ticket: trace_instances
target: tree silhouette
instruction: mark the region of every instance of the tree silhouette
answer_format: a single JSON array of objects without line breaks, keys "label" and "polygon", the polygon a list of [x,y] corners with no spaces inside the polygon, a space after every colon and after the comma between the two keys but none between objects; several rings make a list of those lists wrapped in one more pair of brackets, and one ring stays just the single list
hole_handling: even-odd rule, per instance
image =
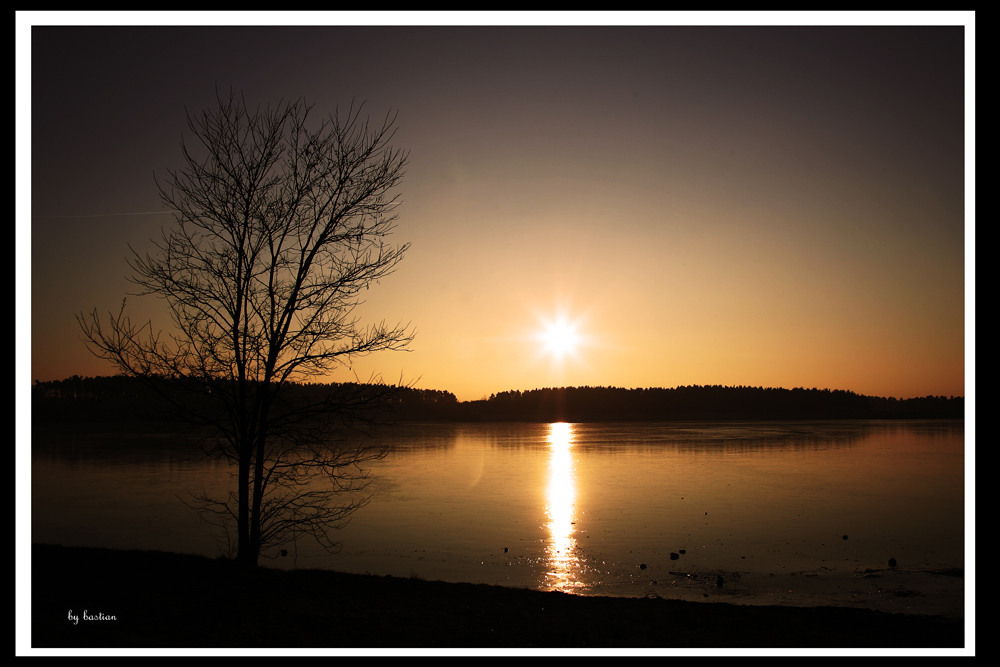
[{"label": "tree silhouette", "polygon": [[228,458],[235,468],[236,489],[223,499],[198,498],[197,506],[236,528],[236,558],[255,565],[263,548],[282,545],[301,533],[310,533],[329,549],[337,547],[327,535],[368,499],[358,492],[367,484],[362,464],[385,455],[356,438],[334,437],[346,427],[369,420],[393,389],[376,378],[361,384],[333,385],[322,396],[296,390],[299,385],[371,352],[406,349],[413,336],[408,326],[379,324],[362,327],[356,314],[362,292],[394,270],[409,246],[389,244],[407,154],[391,146],[395,115],[373,125],[361,117],[362,104],[315,122],[305,101],[284,102],[275,107],[249,109],[242,95],[231,93],[213,109],[187,119],[197,143],[192,148],[182,141],[184,167],[158,185],[162,201],[175,215],[175,225],[156,242],[154,254],[134,252],[129,262],[139,294],[164,298],[174,326],[165,334],[154,331],[150,322],[135,325],[122,308],[104,320],[95,311],[77,316],[90,351],[114,364],[121,374],[146,379],[191,423],[209,429],[213,451]]}]

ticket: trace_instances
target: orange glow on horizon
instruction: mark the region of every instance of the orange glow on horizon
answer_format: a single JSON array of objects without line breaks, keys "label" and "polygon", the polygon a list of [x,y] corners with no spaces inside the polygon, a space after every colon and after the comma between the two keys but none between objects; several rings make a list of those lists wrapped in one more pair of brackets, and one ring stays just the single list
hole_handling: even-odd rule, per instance
[{"label": "orange glow on horizon", "polygon": [[[349,59],[356,41],[282,27],[264,49],[249,47],[226,29],[212,36],[224,61],[208,58],[199,69],[160,68],[172,81],[135,77],[138,95],[170,95],[123,117],[117,87],[79,86],[80,72],[120,79],[138,32],[93,26],[51,31],[33,31],[32,74],[52,84],[31,91],[34,127],[46,127],[21,149],[34,184],[18,217],[18,289],[18,385],[118,372],[83,345],[74,313],[114,311],[135,286],[127,281],[130,247],[144,255],[173,223],[151,174],[178,167],[187,108],[196,114],[214,103],[213,82],[202,75],[232,61],[232,81],[254,81],[247,100],[265,105],[290,96],[308,99],[319,117],[368,96],[364,116],[400,110],[395,147],[414,155],[400,190],[399,224],[388,241],[411,246],[395,273],[367,289],[350,316],[364,326],[411,324],[417,334],[408,351],[361,355],[309,382],[364,382],[373,379],[453,393],[459,401],[478,401],[495,393],[565,386],[647,388],[704,385],[820,388],[902,399],[975,393],[975,274],[974,189],[966,189],[969,98],[962,67],[974,61],[960,27],[790,27],[786,30],[667,26],[503,29],[419,27],[351,69],[334,90],[327,83],[331,65]],[[128,298],[133,322],[151,320],[166,342],[172,333],[169,312],[156,297]],[[68,89],[85,97],[89,131],[80,134],[61,122]],[[142,33],[160,64],[183,28]],[[407,67],[406,86],[382,74],[387,61]],[[476,81],[487,94],[471,95],[454,81]],[[290,86],[286,71],[319,67]],[[48,183],[68,184],[52,197]],[[260,69],[257,58],[273,59],[274,66]]]}]

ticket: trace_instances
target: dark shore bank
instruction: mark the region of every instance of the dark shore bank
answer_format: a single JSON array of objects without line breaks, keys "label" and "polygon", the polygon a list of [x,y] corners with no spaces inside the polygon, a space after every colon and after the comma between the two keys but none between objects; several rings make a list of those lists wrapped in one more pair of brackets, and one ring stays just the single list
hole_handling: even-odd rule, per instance
[{"label": "dark shore bank", "polygon": [[746,648],[963,648],[963,622],[950,619],[831,607],[809,608],[748,606],[638,598],[585,597],[484,585],[460,584],[313,570],[245,569],[231,561],[160,552],[75,548],[36,544],[32,546],[32,648],[343,648],[347,649],[430,648],[640,648],[657,649]]}]

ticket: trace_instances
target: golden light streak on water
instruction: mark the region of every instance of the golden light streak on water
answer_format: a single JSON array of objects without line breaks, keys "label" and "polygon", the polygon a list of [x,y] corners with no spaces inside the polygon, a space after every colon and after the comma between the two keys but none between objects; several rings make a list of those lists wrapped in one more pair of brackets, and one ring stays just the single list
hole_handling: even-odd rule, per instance
[{"label": "golden light streak on water", "polygon": [[551,590],[569,591],[581,585],[578,580],[579,562],[574,534],[576,492],[575,479],[575,463],[573,453],[573,426],[567,423],[552,423],[548,437],[550,454],[546,498],[546,513],[548,520],[549,541],[546,550],[547,569],[545,587]]}]

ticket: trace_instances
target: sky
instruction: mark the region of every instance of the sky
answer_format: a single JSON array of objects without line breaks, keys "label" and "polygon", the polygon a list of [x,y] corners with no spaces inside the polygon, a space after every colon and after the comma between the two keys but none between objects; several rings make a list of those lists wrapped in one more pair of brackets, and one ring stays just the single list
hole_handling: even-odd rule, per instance
[{"label": "sky", "polygon": [[[971,377],[974,219],[974,23],[969,13],[880,14],[882,26],[817,15],[620,15],[438,16],[292,15],[172,15],[167,28],[143,15],[18,16],[18,377],[31,381],[114,374],[114,368],[90,354],[81,340],[75,313],[116,310],[128,292],[128,248],[144,251],[173,219],[161,204],[154,178],[180,166],[186,114],[213,106],[216,88],[237,90],[262,105],[301,97],[323,115],[361,99],[373,119],[398,111],[395,145],[410,152],[394,240],[412,245],[394,274],[373,288],[359,312],[365,321],[409,322],[417,334],[410,351],[371,355],[328,379],[381,377],[474,400],[502,391],[557,386],[667,387],[710,384],[843,389],[876,396],[964,395]],[[140,318],[161,316],[163,302],[129,298],[129,309]],[[573,334],[565,349],[543,335],[554,327]]]}]

